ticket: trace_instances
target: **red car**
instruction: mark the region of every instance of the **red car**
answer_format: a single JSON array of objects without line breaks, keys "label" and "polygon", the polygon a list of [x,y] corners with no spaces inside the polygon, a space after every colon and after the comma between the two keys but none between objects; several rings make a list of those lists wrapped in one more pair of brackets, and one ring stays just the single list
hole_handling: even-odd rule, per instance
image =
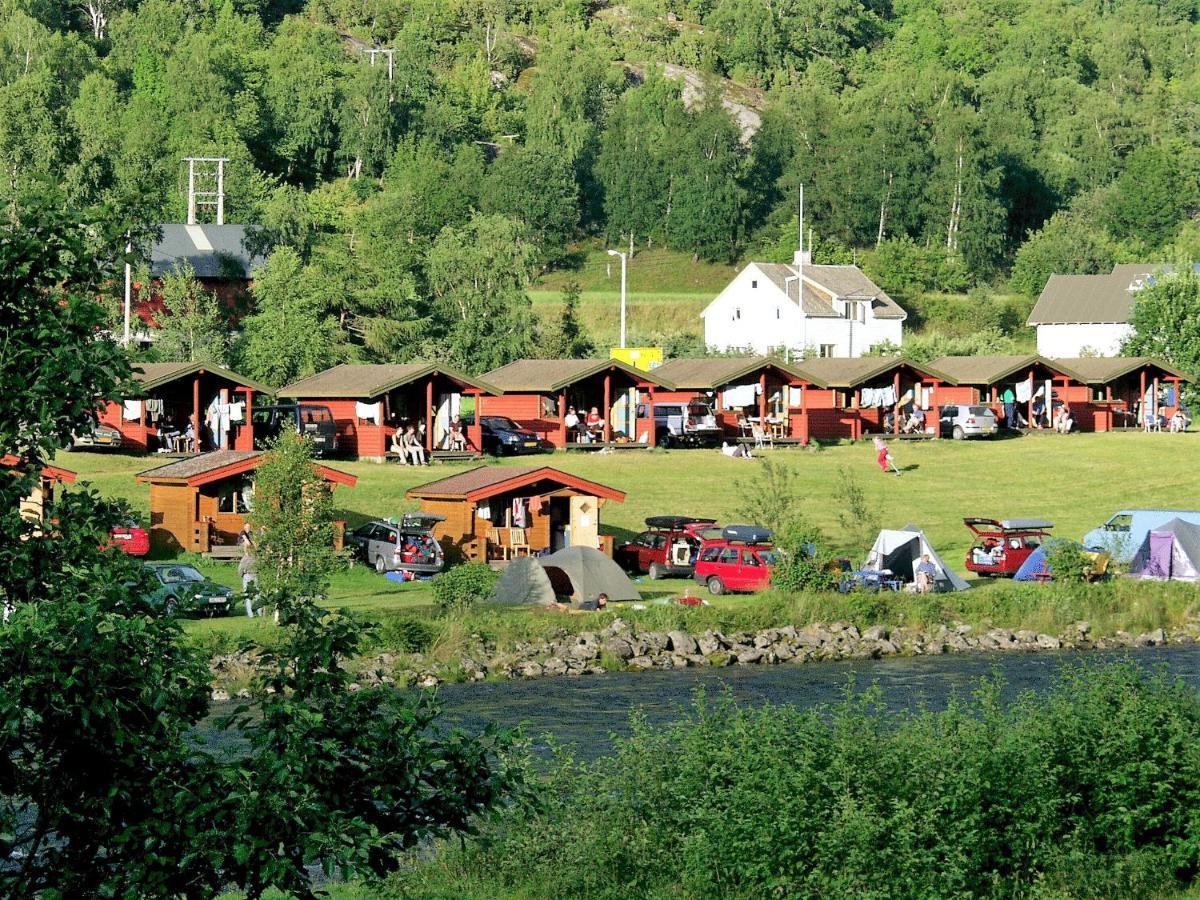
[{"label": "red car", "polygon": [[715,519],[684,516],[652,516],[645,520],[648,530],[614,549],[614,559],[625,570],[634,573],[648,573],[650,578],[655,580],[666,577],[691,575],[702,539],[701,534],[715,525]]},{"label": "red car", "polygon": [[999,520],[979,518],[965,518],[964,523],[975,535],[977,539],[968,551],[965,563],[967,569],[980,575],[1004,577],[1013,577],[1032,553],[1050,537],[1049,530],[1055,526],[1052,522],[1034,519],[1013,519]]},{"label": "red car", "polygon": [[754,526],[727,526],[722,532],[721,539],[704,541],[694,569],[694,579],[699,583],[707,586],[711,594],[720,595],[731,591],[752,592],[764,590],[770,585],[771,567],[779,560],[771,542],[770,529]]},{"label": "red car", "polygon": [[109,548],[114,547],[129,555],[139,557],[147,555],[150,549],[150,543],[148,531],[135,521],[130,520],[120,525],[113,527],[110,533]]}]

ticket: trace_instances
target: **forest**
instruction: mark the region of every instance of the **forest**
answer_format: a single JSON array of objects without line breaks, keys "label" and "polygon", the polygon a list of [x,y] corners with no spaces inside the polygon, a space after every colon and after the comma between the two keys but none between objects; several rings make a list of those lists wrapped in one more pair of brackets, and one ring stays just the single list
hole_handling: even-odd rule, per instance
[{"label": "forest", "polygon": [[665,247],[707,262],[789,257],[796,240],[796,193],[802,183],[818,262],[863,261],[888,291],[964,291],[992,286],[1035,297],[1051,272],[1104,272],[1116,261],[1200,258],[1197,0],[633,0],[623,4],[546,0],[0,0],[0,200],[13,218],[32,195],[52,191],[73,209],[102,205],[145,244],[148,226],[185,220],[187,156],[227,156],[226,221],[263,226],[256,239],[267,258],[234,341],[214,305],[185,277],[167,287],[190,353],[228,360],[275,384],[343,359],[447,358],[476,373],[520,355],[577,353],[587,342],[572,303],[550,328],[534,320],[526,290],[540,275],[573,265],[581,241],[632,248]]}]

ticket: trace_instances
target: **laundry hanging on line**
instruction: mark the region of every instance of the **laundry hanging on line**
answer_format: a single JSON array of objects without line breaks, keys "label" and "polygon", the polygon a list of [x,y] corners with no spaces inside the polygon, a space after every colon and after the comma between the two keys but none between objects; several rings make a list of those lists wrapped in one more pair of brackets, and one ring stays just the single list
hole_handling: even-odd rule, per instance
[{"label": "laundry hanging on line", "polygon": [[365,421],[369,421],[377,425],[382,423],[382,402],[370,403],[356,402],[356,418]]},{"label": "laundry hanging on line", "polygon": [[127,421],[140,421],[142,416],[142,400],[123,400],[123,419]]}]

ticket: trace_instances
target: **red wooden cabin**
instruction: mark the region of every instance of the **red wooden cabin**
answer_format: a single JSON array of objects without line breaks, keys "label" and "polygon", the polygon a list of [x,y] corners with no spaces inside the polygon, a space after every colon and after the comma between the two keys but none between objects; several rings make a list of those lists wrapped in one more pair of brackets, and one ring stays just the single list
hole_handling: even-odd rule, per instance
[{"label": "red wooden cabin", "polygon": [[[136,480],[150,485],[151,544],[154,548],[206,553],[219,546],[236,547],[237,537],[253,504],[253,472],[261,462],[262,454],[256,451],[217,451],[179,460],[139,473]],[[355,486],[356,476],[322,465],[316,465],[315,469],[331,489],[335,485]],[[334,537],[335,549],[340,549],[342,530],[340,525]]]},{"label": "red wooden cabin", "polygon": [[185,433],[189,423],[201,423],[200,446],[179,447],[190,453],[216,449],[250,450],[254,447],[251,417],[255,394],[270,394],[269,388],[222,367],[195,363],[140,363],[135,370],[136,392],[121,402],[109,402],[99,414],[99,422],[121,431],[123,448],[142,453],[175,449],[168,445],[170,433]]},{"label": "red wooden cabin", "polygon": [[[22,518],[39,523],[44,521],[45,505],[52,502],[55,485],[60,483],[67,484],[74,484],[78,475],[73,471],[52,465],[44,465],[41,469],[37,486],[24,498],[20,501],[19,508]],[[11,475],[19,475],[23,469],[22,462],[18,456],[10,454],[0,455],[0,470],[4,470]]]},{"label": "red wooden cabin", "polygon": [[[508,416],[558,449],[580,447],[597,448],[616,443],[622,435],[631,443],[654,445],[655,431],[653,418],[637,418],[637,402],[640,395],[655,399],[657,391],[672,387],[654,372],[642,371],[617,360],[561,360],[521,359],[485,374],[483,379],[497,390],[497,394],[483,398],[483,414]],[[569,435],[565,419],[572,406],[582,419],[594,406],[604,422],[602,440],[581,445],[575,435]]]},{"label": "red wooden cabin", "polygon": [[[389,451],[395,429],[402,425],[424,426],[426,450],[435,454],[447,445],[452,418],[459,414],[461,400],[464,395],[472,397],[477,411],[482,396],[495,390],[492,386],[446,367],[427,363],[402,364],[341,364],[282,388],[279,397],[328,406],[336,422],[339,452],[353,457],[382,461]],[[478,453],[482,448],[481,429],[477,418],[466,434],[470,448]]]},{"label": "red wooden cabin", "polygon": [[859,357],[855,358],[814,358],[801,361],[795,365],[815,386],[807,391],[806,412],[808,434],[817,439],[859,439],[866,433],[884,433],[884,416],[892,413],[892,433],[899,433],[903,422],[903,410],[913,403],[926,412],[926,433],[935,438],[939,436],[937,410],[940,403],[951,402],[946,398],[947,388],[955,385],[953,379],[935,367],[898,358]]},{"label": "red wooden cabin", "polygon": [[1013,390],[1016,408],[1028,424],[1033,422],[1037,399],[1066,402],[1075,416],[1077,405],[1086,402],[1088,393],[1080,376],[1060,362],[1035,355],[947,356],[934,361],[932,365],[949,376],[957,383],[959,396],[943,402],[976,403],[991,406],[1001,424],[1005,420],[1003,398],[1007,390]]},{"label": "red wooden cabin", "polygon": [[673,388],[657,392],[655,400],[685,402],[697,396],[704,396],[711,404],[719,424],[728,437],[744,436],[751,421],[770,423],[777,439],[807,442],[809,438],[807,401],[810,387],[825,387],[808,374],[772,356],[742,357],[681,358],[668,361],[654,371],[656,377],[670,384]]},{"label": "red wooden cabin", "polygon": [[1070,404],[1072,414],[1081,431],[1109,431],[1121,428],[1143,428],[1145,412],[1169,419],[1180,406],[1181,385],[1193,381],[1188,375],[1160,360],[1143,357],[1056,358],[1054,364],[1070,369],[1081,383],[1072,388]]}]

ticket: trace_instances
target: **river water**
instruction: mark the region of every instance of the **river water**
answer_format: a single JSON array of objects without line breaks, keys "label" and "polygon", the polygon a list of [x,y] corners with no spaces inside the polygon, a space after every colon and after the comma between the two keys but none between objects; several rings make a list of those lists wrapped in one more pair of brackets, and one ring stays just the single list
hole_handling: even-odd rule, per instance
[{"label": "river water", "polygon": [[578,757],[593,758],[612,751],[614,735],[628,735],[630,714],[638,709],[651,725],[683,718],[697,688],[703,686],[710,697],[727,689],[741,705],[786,704],[804,708],[839,702],[849,682],[859,691],[877,683],[890,710],[943,709],[952,696],[966,698],[982,679],[997,673],[1004,682],[1004,696],[1046,689],[1063,665],[1096,665],[1128,659],[1150,669],[1162,667],[1200,690],[1200,647],[1168,647],[1097,652],[973,653],[871,660],[654,671],[440,686],[438,692],[446,722],[474,730],[490,721],[505,726],[522,726],[535,754],[549,753],[548,736],[572,748]]}]

